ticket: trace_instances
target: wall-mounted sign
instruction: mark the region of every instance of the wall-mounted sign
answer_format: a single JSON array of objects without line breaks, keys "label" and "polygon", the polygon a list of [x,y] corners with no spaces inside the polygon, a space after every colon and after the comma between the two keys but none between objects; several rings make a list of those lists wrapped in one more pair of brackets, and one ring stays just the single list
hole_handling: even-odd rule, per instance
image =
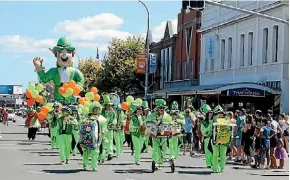
[{"label": "wall-mounted sign", "polygon": [[229,89],[227,94],[229,95],[227,96],[242,96],[259,97],[265,97],[265,90],[258,89],[252,88],[236,88],[234,89]]},{"label": "wall-mounted sign", "polygon": [[21,86],[13,86],[13,94],[19,95],[23,94],[23,87]]},{"label": "wall-mounted sign", "polygon": [[0,85],[0,94],[13,94],[13,86],[11,85]]}]

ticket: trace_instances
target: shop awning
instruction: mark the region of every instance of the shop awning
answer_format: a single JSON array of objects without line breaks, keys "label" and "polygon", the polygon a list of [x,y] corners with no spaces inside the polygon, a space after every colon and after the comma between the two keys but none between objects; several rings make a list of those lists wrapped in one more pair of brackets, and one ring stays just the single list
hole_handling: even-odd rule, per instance
[{"label": "shop awning", "polygon": [[244,82],[242,83],[222,84],[207,85],[193,86],[179,87],[164,89],[157,91],[153,92],[155,96],[164,96],[162,97],[177,95],[184,95],[203,94],[219,94],[223,91],[245,88],[255,89],[263,91],[267,91],[268,93],[275,94],[281,94],[281,92],[260,84],[248,82]]}]

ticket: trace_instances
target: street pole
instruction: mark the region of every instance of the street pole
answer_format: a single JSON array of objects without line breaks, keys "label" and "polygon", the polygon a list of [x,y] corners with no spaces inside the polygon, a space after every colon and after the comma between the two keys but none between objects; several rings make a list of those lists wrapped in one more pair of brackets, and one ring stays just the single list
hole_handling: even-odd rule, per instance
[{"label": "street pole", "polygon": [[149,24],[150,22],[149,11],[145,3],[140,0],[138,0],[145,8],[147,12],[147,27],[146,44],[146,62],[145,79],[145,93],[144,98],[145,102],[147,100],[148,88],[148,83],[149,69],[148,71],[149,67],[149,63],[150,59],[149,54],[149,27],[150,29]]}]

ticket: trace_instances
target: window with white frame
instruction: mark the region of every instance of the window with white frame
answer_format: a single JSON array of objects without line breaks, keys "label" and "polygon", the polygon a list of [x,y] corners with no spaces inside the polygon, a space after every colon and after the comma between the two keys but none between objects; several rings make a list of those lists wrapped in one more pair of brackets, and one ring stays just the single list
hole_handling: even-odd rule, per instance
[{"label": "window with white frame", "polygon": [[248,35],[248,64],[249,66],[253,65],[253,32],[249,32]]},{"label": "window with white frame", "polygon": [[245,35],[243,34],[241,34],[240,39],[240,66],[243,67],[244,66],[245,58]]},{"label": "window with white frame", "polygon": [[267,63],[268,61],[268,28],[264,28],[263,31],[263,40],[262,49],[263,47],[262,52],[262,60],[263,64]]},{"label": "window with white frame", "polygon": [[194,63],[193,62],[195,61],[191,60],[190,63],[190,79],[193,79],[193,69]]},{"label": "window with white frame", "polygon": [[183,66],[183,79],[186,79],[186,70],[187,72],[186,67],[186,61],[184,61]]},{"label": "window with white frame", "polygon": [[232,37],[229,37],[228,40],[228,52],[227,50],[228,54],[228,61],[227,66],[228,68],[232,68]]},{"label": "window with white frame", "polygon": [[273,51],[272,56],[273,62],[278,62],[278,25],[274,25],[276,26],[273,26],[273,34],[272,38],[273,36],[273,40],[272,42],[273,46],[271,47],[273,47]]},{"label": "window with white frame", "polygon": [[186,48],[187,56],[191,55],[190,54],[191,40],[192,31],[192,27],[188,27],[190,28],[186,28],[186,34],[185,32],[186,38]]},{"label": "window with white frame", "polygon": [[221,44],[221,69],[225,69],[225,39],[222,39]]}]

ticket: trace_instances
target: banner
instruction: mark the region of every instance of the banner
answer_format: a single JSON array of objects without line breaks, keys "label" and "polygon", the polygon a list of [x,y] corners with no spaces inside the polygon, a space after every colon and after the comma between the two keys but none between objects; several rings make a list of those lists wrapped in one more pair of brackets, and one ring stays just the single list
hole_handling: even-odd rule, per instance
[{"label": "banner", "polygon": [[214,36],[209,36],[205,37],[205,59],[209,60],[211,59],[215,60],[216,58],[217,42],[217,37],[216,35]]},{"label": "banner", "polygon": [[140,53],[142,54],[138,54],[136,58],[136,73],[139,74],[145,74],[146,72],[146,53]]},{"label": "banner", "polygon": [[154,73],[157,71],[157,55],[152,53],[150,53],[149,57],[150,61],[149,66],[150,64],[149,73],[149,74]]},{"label": "banner", "polygon": [[13,85],[0,85],[0,94],[13,94]]},{"label": "banner", "polygon": [[258,97],[265,97],[265,90],[256,89],[252,88],[238,88],[234,89],[229,89],[228,92],[228,96],[243,96]]}]

